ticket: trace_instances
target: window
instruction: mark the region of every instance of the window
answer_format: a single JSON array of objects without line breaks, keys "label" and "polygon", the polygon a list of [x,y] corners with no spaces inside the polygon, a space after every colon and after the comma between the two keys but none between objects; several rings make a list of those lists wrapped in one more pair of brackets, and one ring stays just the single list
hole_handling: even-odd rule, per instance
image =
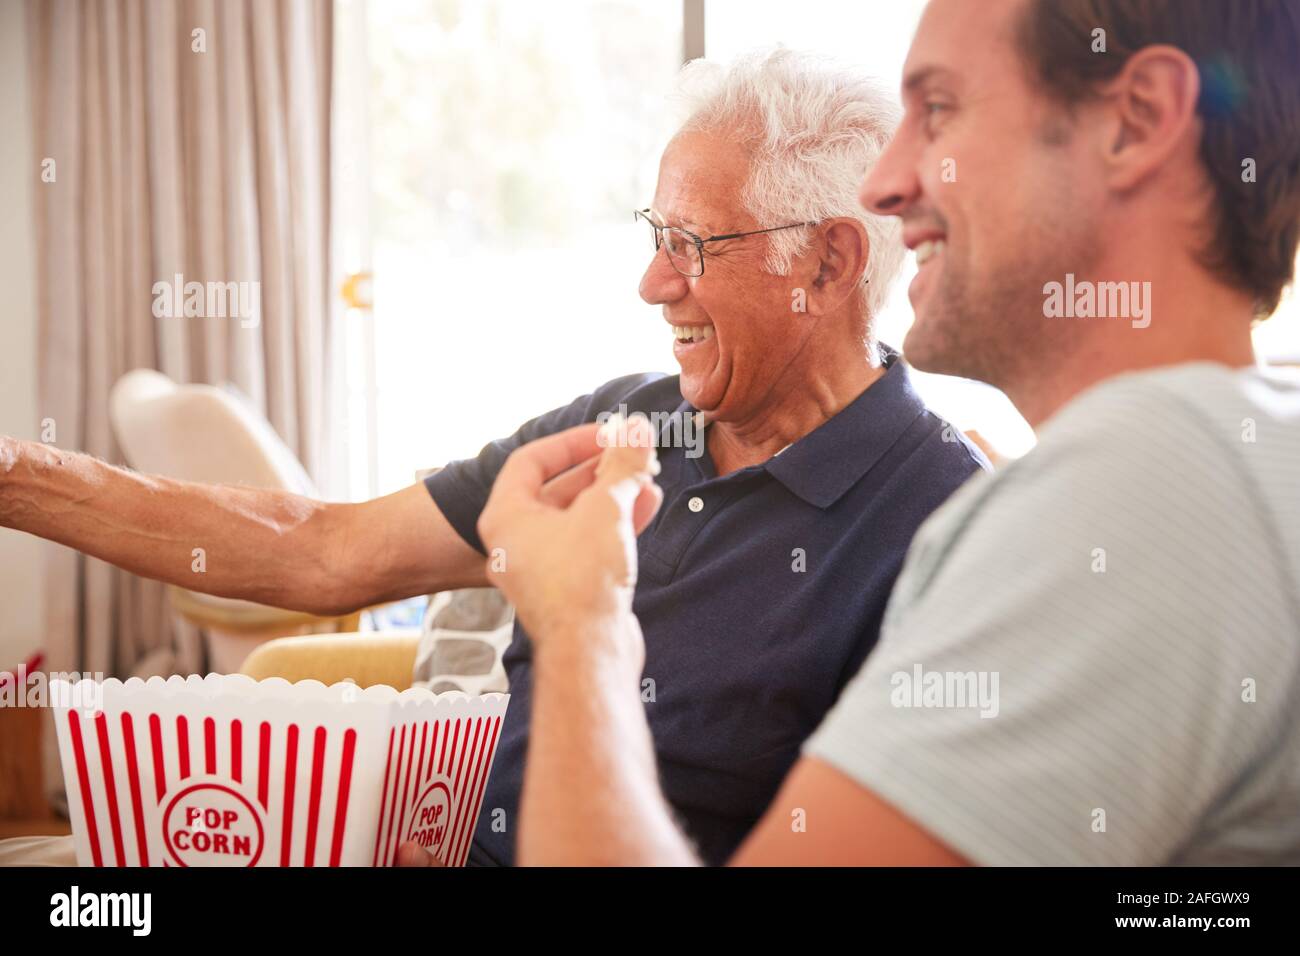
[{"label": "window", "polygon": [[518,0],[387,0],[362,6],[367,33],[370,149],[374,386],[354,385],[350,432],[364,435],[366,391],[371,393],[376,492],[386,493],[411,483],[417,470],[476,453],[484,442],[619,375],[669,368],[671,347],[660,320],[636,295],[646,258],[644,234],[632,224],[632,210],[651,201],[660,151],[671,132],[667,93],[682,59],[681,6],[661,0],[589,0],[555,4]]},{"label": "window", "polygon": [[[857,62],[895,88],[925,0],[851,4],[835,0],[591,0],[544,4],[528,0],[338,0],[336,9],[335,228],[338,260],[346,272],[375,275],[373,310],[350,313],[340,375],[348,383],[345,437],[336,466],[347,471],[347,495],[355,498],[402,488],[422,469],[476,453],[481,444],[617,375],[675,368],[660,317],[637,298],[637,284],[647,262],[643,232],[632,224],[631,210],[650,203],[662,147],[673,131],[669,93],[682,58],[684,22],[690,25],[689,47],[720,61],[779,42]],[[917,388],[932,408],[964,430],[978,430],[1002,454],[1017,456],[1033,446],[1033,433],[1002,392],[977,382],[917,372]],[[1255,335],[1263,359],[1300,362],[1300,302],[1293,296]],[[905,291],[916,269],[911,256],[876,327],[882,341],[900,346],[913,319]]]}]

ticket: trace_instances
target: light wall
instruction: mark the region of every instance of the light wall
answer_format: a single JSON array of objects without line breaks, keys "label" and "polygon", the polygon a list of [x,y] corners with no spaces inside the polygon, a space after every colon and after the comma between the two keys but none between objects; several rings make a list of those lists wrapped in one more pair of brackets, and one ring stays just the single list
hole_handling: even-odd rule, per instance
[{"label": "light wall", "polygon": [[[40,188],[38,160],[33,156],[23,0],[0,0],[0,195],[6,198],[0,221],[0,287],[4,309],[0,316],[0,434],[26,439],[39,439],[41,417],[37,400],[37,335],[35,263],[32,211],[33,189]],[[0,528],[0,670],[11,670],[43,645],[42,576],[45,544],[34,537]]]}]

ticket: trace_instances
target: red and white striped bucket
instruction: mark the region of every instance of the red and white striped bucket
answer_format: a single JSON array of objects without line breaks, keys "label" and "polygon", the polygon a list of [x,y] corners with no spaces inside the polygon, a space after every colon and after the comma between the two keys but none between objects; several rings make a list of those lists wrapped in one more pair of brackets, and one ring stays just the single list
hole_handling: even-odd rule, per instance
[{"label": "red and white striped bucket", "polygon": [[508,695],[433,694],[418,688],[399,693],[392,688],[270,680],[257,682],[241,675],[50,684],[79,865],[100,866],[288,866],[393,865],[401,842],[418,841],[450,867],[465,864],[508,702]]}]

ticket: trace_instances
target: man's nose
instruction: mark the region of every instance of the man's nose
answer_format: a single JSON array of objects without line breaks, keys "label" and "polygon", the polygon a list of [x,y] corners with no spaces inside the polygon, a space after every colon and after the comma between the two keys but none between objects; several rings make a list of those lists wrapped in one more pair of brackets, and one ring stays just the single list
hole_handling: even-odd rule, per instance
[{"label": "man's nose", "polygon": [[687,294],[689,287],[687,280],[672,265],[668,259],[666,248],[661,247],[655,254],[644,274],[639,285],[639,294],[646,303],[653,305],[661,305],[677,301]]},{"label": "man's nose", "polygon": [[868,173],[861,184],[859,192],[859,202],[867,211],[884,216],[899,216],[919,198],[921,191],[921,181],[916,169],[916,156],[910,155],[905,140],[900,136],[895,136],[873,168]]}]

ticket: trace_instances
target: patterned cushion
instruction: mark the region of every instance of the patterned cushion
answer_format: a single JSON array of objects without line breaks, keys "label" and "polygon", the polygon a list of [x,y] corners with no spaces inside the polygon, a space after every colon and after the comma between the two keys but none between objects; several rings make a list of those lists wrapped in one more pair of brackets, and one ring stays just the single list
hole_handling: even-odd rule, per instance
[{"label": "patterned cushion", "polygon": [[449,690],[459,690],[472,695],[508,691],[507,680],[501,661],[504,650],[509,646],[513,633],[514,609],[496,588],[467,588],[434,594],[425,615],[422,635],[417,650],[413,683],[437,693]]}]

